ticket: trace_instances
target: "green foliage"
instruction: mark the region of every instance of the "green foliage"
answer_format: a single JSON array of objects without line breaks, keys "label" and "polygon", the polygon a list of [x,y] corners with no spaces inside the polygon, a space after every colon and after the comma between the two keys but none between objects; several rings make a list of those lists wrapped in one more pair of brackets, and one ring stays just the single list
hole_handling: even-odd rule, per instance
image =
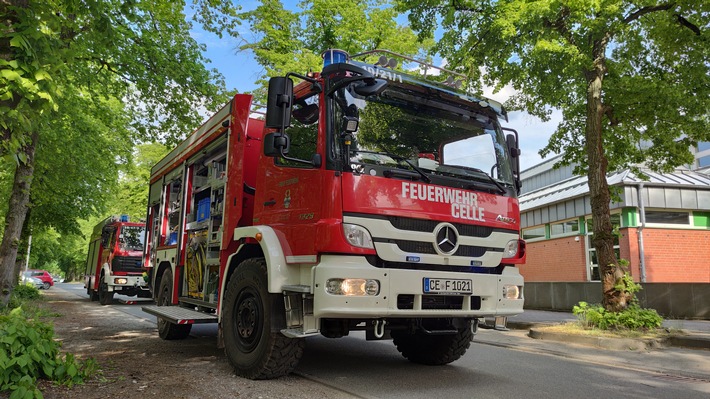
[{"label": "green foliage", "polygon": [[304,73],[308,71],[320,71],[322,67],[321,53],[328,49],[335,48],[344,50],[352,55],[377,48],[389,50],[409,56],[419,55],[423,57],[433,42],[428,39],[419,44],[411,28],[396,23],[397,12],[392,6],[392,0],[370,0],[366,1],[348,0],[306,0],[298,4],[301,10],[293,11],[285,9],[281,0],[266,0],[253,10],[240,14],[240,18],[248,24],[258,39],[246,43],[239,47],[239,51],[252,51],[258,63],[266,69],[260,83],[265,86],[267,77],[281,75],[290,72]]},{"label": "green foliage", "polygon": [[525,110],[546,120],[554,107],[562,110],[564,118],[542,154],[564,153],[564,163],[579,163],[578,173],[586,174],[588,159],[584,134],[587,121],[587,91],[592,73],[602,68],[602,123],[604,147],[610,171],[644,162],[656,171],[667,171],[691,161],[690,146],[700,141],[710,141],[710,118],[706,115],[710,105],[710,47],[707,40],[710,23],[710,3],[685,0],[662,4],[624,0],[587,1],[575,0],[560,2],[549,0],[491,0],[444,3],[425,0],[398,0],[398,10],[407,12],[412,26],[423,37],[432,37],[437,29],[444,28],[436,47],[451,67],[462,68],[477,81],[480,76],[487,85],[500,88],[510,83],[517,92],[506,104],[513,109]]},{"label": "green foliage", "polygon": [[586,302],[579,302],[579,305],[573,307],[573,312],[584,326],[594,328],[605,330],[616,329],[628,329],[632,330],[649,329],[654,329],[662,326],[663,318],[653,309],[645,309],[634,303],[623,311],[617,312],[607,311],[602,305],[591,305]]},{"label": "green foliage", "polygon": [[146,214],[147,203],[150,175],[151,168],[167,154],[169,148],[160,143],[144,143],[136,146],[133,150],[131,161],[126,164],[120,174],[117,187],[112,193],[111,197],[113,198],[108,205],[108,209],[105,215],[109,215],[128,214],[133,222],[145,218]]},{"label": "green foliage", "polygon": [[37,319],[35,315],[28,314],[21,308],[16,308],[6,315],[0,315],[0,391],[12,391],[10,398],[43,398],[36,386],[36,379],[45,379],[68,386],[82,383],[96,371],[96,365],[95,361],[79,362],[71,354],[61,355],[59,349],[61,344],[53,339],[53,330],[52,326]]},{"label": "green foliage", "polygon": [[[211,0],[181,1],[165,0],[143,1],[76,1],[35,0],[3,2],[1,6],[3,18],[0,33],[0,171],[0,217],[10,214],[22,223],[29,207],[33,213],[22,228],[30,227],[36,232],[50,227],[57,233],[76,236],[81,231],[77,221],[107,212],[106,203],[113,199],[120,174],[130,158],[133,143],[155,138],[174,144],[202,120],[201,110],[214,110],[226,102],[230,94],[225,90],[223,76],[205,66],[209,61],[201,54],[204,48],[191,36],[192,20],[201,24],[210,32],[236,33],[238,7],[229,2]],[[31,175],[24,188],[11,187],[12,171],[18,164]],[[5,245],[0,254],[0,268],[9,269],[17,252],[18,245]],[[15,242],[30,235],[18,233],[17,224],[4,223],[6,239]],[[73,263],[76,256],[54,255],[59,265]],[[191,8],[196,11],[189,20],[184,13]],[[20,200],[7,201],[12,193]],[[0,293],[0,300],[6,301],[6,293]]]},{"label": "green foliage", "polygon": [[8,309],[12,309],[17,308],[23,306],[26,302],[38,300],[42,298],[40,291],[34,286],[30,284],[20,284],[15,287],[13,291],[8,305]]}]

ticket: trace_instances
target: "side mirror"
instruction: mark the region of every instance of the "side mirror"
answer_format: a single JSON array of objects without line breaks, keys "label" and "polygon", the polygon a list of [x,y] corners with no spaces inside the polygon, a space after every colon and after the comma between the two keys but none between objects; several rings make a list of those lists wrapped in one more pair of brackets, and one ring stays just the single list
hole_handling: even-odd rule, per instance
[{"label": "side mirror", "polygon": [[290,145],[290,141],[289,137],[285,134],[277,132],[278,133],[269,133],[265,136],[263,140],[264,146],[264,155],[272,157],[282,156],[288,154],[289,149]]},{"label": "side mirror", "polygon": [[269,81],[267,100],[267,106],[265,124],[265,128],[277,128],[282,129],[290,126],[290,121],[293,96],[293,81],[286,77],[272,77]]},{"label": "side mirror", "polygon": [[516,188],[519,193],[521,187],[520,174],[520,156],[521,152],[519,148],[517,131],[510,129],[503,129],[514,132],[511,134],[506,134],[506,142],[508,149],[510,157],[511,167],[515,181]]}]

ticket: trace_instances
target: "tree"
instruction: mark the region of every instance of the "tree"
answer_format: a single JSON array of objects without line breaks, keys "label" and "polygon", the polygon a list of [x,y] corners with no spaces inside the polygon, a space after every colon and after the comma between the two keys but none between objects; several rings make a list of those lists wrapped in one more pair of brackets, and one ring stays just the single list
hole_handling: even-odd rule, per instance
[{"label": "tree", "polygon": [[508,103],[514,109],[523,109],[544,119],[548,118],[552,108],[562,109],[564,119],[541,154],[563,153],[565,164],[577,164],[576,173],[588,176],[592,208],[594,244],[600,266],[604,307],[613,311],[625,308],[629,301],[629,293],[620,286],[623,274],[613,250],[613,234],[609,210],[610,192],[606,179],[607,172],[626,167],[635,168],[641,161],[654,170],[664,172],[691,161],[690,146],[710,139],[710,88],[708,28],[710,21],[710,3],[706,1],[553,0],[458,0],[450,2],[431,0],[399,0],[399,10],[409,12],[409,20],[422,37],[431,37],[440,25],[444,32],[438,43],[438,50],[454,68],[466,71],[477,85],[482,81],[498,88],[510,83],[518,92]]},{"label": "tree", "polygon": [[417,42],[416,36],[409,27],[398,25],[395,20],[397,13],[389,0],[370,0],[366,1],[348,0],[306,0],[300,3],[300,11],[286,10],[280,0],[265,0],[252,11],[239,14],[241,19],[249,24],[256,39],[249,41],[247,37],[242,37],[244,44],[239,47],[237,51],[252,51],[258,63],[264,67],[265,72],[260,82],[263,86],[256,96],[264,96],[267,79],[272,76],[283,75],[288,72],[304,73],[308,71],[321,71],[323,62],[320,55],[327,49],[342,49],[352,55],[377,48],[385,49],[408,56],[425,55],[424,50],[431,46],[431,41]]},{"label": "tree", "polygon": [[[222,76],[206,69],[202,49],[188,34],[191,27],[184,14],[185,2],[162,0],[141,3],[134,0],[87,2],[75,0],[0,0],[2,27],[0,31],[0,157],[14,161],[14,176],[5,219],[5,227],[0,248],[0,307],[6,305],[13,286],[13,272],[22,230],[30,201],[36,159],[41,159],[42,142],[56,127],[57,117],[80,117],[83,111],[97,112],[100,102],[112,98],[121,100],[131,125],[120,127],[132,132],[131,140],[143,137],[157,137],[173,143],[201,119],[197,110],[204,107],[214,109],[227,99]],[[196,11],[195,18],[206,30],[221,35],[222,30],[233,34],[238,22],[235,18],[237,10],[231,3],[208,0],[198,0],[191,3]],[[82,98],[96,106],[77,112],[62,112],[76,98]],[[91,126],[82,125],[87,141],[96,133]],[[101,114],[94,114],[94,119],[101,119]]]},{"label": "tree", "polygon": [[152,166],[156,164],[168,153],[169,148],[160,143],[156,142],[137,145],[133,150],[133,154],[132,161],[126,164],[120,175],[117,190],[112,194],[113,200],[110,204],[107,215],[116,214],[125,214],[129,215],[132,221],[137,221],[146,217],[147,202],[148,197],[150,174]]}]

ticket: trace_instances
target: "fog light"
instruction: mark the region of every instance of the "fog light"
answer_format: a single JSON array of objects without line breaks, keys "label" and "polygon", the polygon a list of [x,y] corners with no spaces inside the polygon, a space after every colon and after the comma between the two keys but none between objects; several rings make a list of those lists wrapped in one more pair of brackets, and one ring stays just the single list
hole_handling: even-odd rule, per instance
[{"label": "fog light", "polygon": [[115,278],[114,280],[114,284],[120,285],[124,285],[128,283],[128,282],[127,278]]},{"label": "fog light", "polygon": [[522,288],[516,285],[504,285],[503,288],[503,297],[506,299],[520,299],[521,289]]},{"label": "fog light", "polygon": [[333,295],[356,296],[375,296],[379,294],[380,284],[378,280],[368,279],[355,279],[348,278],[344,279],[329,279],[326,283],[326,292]]}]

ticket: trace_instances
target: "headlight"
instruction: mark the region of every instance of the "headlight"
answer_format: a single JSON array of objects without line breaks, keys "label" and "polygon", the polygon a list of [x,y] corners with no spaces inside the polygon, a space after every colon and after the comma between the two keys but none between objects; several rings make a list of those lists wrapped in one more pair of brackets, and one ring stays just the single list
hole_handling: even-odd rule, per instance
[{"label": "headlight", "polygon": [[114,280],[114,284],[120,285],[124,285],[128,283],[128,280],[125,278],[115,278]]},{"label": "headlight", "polygon": [[502,294],[504,299],[520,299],[521,297],[521,287],[516,285],[503,285],[503,290]]},{"label": "headlight", "polygon": [[326,292],[333,295],[358,296],[376,296],[379,292],[380,288],[380,284],[378,280],[368,279],[360,279],[346,278],[344,279],[329,279],[326,283]]},{"label": "headlight", "polygon": [[343,229],[346,240],[352,245],[354,246],[363,248],[374,249],[373,241],[369,232],[363,227],[358,225],[348,224],[343,224]]},{"label": "headlight", "polygon": [[504,248],[503,253],[503,258],[511,258],[515,256],[518,252],[519,244],[519,240],[515,239],[516,240],[510,240],[506,245]]}]

